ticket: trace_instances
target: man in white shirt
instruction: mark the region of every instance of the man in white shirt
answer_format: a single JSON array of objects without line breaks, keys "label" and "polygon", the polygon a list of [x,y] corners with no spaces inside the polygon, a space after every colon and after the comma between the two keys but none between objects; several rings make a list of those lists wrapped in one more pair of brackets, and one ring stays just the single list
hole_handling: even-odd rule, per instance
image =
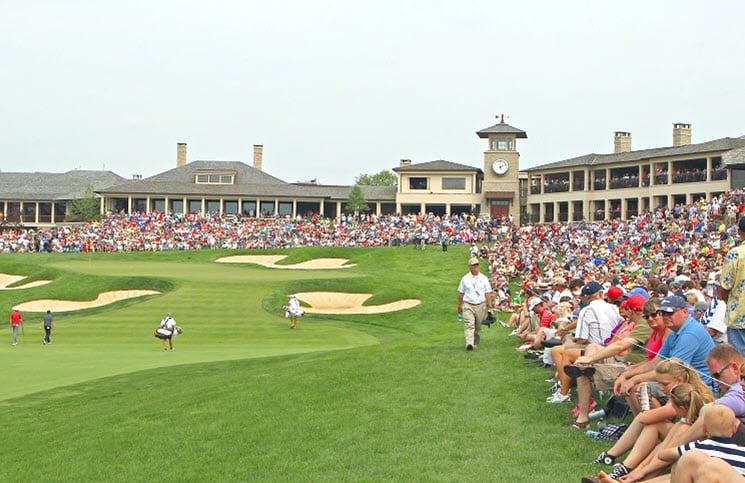
[{"label": "man in white shirt", "polygon": [[470,351],[478,347],[482,322],[487,312],[493,315],[494,311],[492,300],[492,288],[488,278],[479,271],[479,259],[472,256],[469,261],[469,272],[463,276],[458,287],[457,312],[462,317],[465,327],[466,350]]}]

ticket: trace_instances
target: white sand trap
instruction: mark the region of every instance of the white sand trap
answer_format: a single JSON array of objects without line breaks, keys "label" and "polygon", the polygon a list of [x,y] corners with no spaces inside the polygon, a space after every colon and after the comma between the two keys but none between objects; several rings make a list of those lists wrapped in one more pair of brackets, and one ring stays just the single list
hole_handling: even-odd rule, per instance
[{"label": "white sand trap", "polygon": [[216,262],[221,263],[248,263],[261,265],[268,268],[285,269],[298,269],[302,270],[317,269],[329,269],[350,268],[356,266],[355,264],[345,264],[350,260],[342,258],[319,258],[291,265],[277,265],[277,262],[287,257],[287,255],[235,255],[237,256],[224,257],[217,259]]},{"label": "white sand trap", "polygon": [[369,293],[316,292],[304,292],[295,294],[300,300],[310,305],[312,307],[304,307],[305,313],[332,314],[368,314],[392,312],[407,309],[418,305],[422,302],[417,299],[405,299],[383,305],[365,306],[361,305],[373,295]]},{"label": "white sand trap", "polygon": [[15,290],[31,288],[47,284],[51,282],[51,280],[38,280],[34,281],[21,285],[13,287],[7,287],[10,285],[28,277],[20,276],[4,274],[0,273],[0,290]]},{"label": "white sand trap", "polygon": [[22,311],[37,312],[44,312],[47,310],[54,312],[64,312],[73,311],[103,306],[122,300],[149,295],[159,294],[161,292],[150,290],[120,290],[100,293],[96,299],[91,301],[76,301],[48,299],[31,301],[20,304],[13,307]]}]

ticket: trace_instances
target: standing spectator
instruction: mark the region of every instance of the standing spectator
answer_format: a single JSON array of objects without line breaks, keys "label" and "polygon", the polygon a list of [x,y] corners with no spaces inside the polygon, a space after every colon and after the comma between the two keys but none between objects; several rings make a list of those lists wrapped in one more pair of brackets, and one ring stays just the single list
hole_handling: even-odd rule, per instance
[{"label": "standing spectator", "polygon": [[479,271],[479,261],[477,257],[470,257],[469,262],[469,272],[462,277],[458,287],[457,312],[462,316],[465,327],[466,350],[470,351],[478,347],[482,322],[488,312],[493,315],[494,310],[492,302],[492,288],[488,278]]},{"label": "standing spectator", "polygon": [[15,346],[17,345],[17,335],[19,326],[22,326],[23,321],[23,317],[21,313],[18,309],[14,309],[10,316],[10,326],[12,329],[12,345]]},{"label": "standing spectator", "polygon": [[43,340],[43,345],[51,344],[50,336],[51,332],[54,327],[53,317],[50,310],[47,310],[40,325],[40,328],[43,328],[45,332],[45,336]]},{"label": "standing spectator", "polygon": [[[720,298],[727,303],[727,341],[738,349],[740,353],[745,354],[745,245],[741,244],[728,252],[725,258],[721,275]],[[745,217],[741,217],[738,223],[738,236],[741,241],[745,240]]]}]

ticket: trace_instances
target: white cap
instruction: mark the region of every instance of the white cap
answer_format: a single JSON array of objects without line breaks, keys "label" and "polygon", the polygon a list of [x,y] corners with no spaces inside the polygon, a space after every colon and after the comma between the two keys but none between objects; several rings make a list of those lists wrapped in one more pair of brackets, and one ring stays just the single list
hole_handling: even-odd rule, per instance
[{"label": "white cap", "polygon": [[530,311],[531,311],[539,304],[543,303],[542,299],[538,297],[534,297],[529,300],[528,306]]}]

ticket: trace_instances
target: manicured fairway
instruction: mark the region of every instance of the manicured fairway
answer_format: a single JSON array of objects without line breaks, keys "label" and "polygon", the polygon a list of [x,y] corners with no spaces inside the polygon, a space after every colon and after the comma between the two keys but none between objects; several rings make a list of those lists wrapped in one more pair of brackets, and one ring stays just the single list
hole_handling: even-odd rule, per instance
[{"label": "manicured fairway", "polygon": [[[0,291],[0,309],[8,313],[14,303],[41,298],[92,299],[99,291],[132,288],[158,289],[163,294],[78,313],[54,314],[57,325],[52,346],[41,345],[40,314],[26,314],[26,334],[17,347],[11,347],[8,326],[1,330],[0,416],[4,445],[13,452],[0,466],[0,481],[156,481],[571,481],[596,469],[586,462],[605,446],[568,429],[569,406],[546,405],[543,379],[550,374],[522,362],[503,328],[486,329],[481,349],[471,354],[463,350],[462,327],[455,319],[455,288],[466,267],[466,248],[418,251],[408,247],[377,249],[303,249],[270,251],[291,255],[282,263],[295,263],[319,257],[345,257],[358,266],[341,270],[275,270],[251,265],[217,264],[212,260],[237,252],[207,251],[188,253],[0,256],[0,272],[55,280],[49,285],[21,291]],[[298,331],[289,330],[281,309],[289,292],[322,291],[373,292],[369,304],[383,304],[406,298],[421,298],[422,304],[406,311],[368,315],[309,315],[301,319]],[[175,340],[176,351],[164,353],[152,333],[165,311],[170,311],[186,332]]]}]

